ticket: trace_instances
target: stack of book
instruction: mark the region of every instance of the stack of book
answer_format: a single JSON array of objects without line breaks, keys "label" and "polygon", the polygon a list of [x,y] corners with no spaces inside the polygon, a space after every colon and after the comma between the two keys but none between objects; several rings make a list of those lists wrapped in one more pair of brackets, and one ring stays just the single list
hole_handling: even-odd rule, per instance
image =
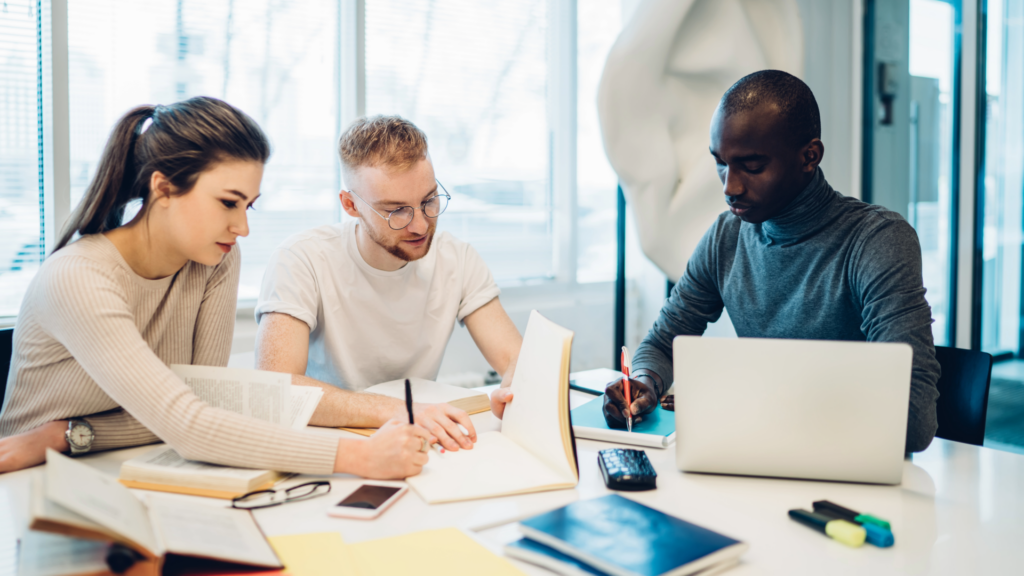
[{"label": "stack of book", "polygon": [[600,498],[580,501],[520,522],[519,530],[525,537],[506,545],[505,552],[508,556],[542,566],[562,575],[667,576],[710,575],[722,572],[736,565],[749,545],[653,509],[615,494]]}]

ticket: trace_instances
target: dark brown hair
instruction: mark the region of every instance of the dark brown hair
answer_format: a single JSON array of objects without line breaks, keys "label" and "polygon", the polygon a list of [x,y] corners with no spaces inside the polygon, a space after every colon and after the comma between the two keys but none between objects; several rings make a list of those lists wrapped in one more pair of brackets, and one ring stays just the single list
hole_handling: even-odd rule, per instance
[{"label": "dark brown hair", "polygon": [[76,233],[83,235],[101,233],[121,226],[127,203],[140,198],[143,204],[139,214],[148,212],[150,197],[149,183],[154,172],[160,171],[173,186],[175,195],[187,194],[194,186],[200,174],[217,162],[231,159],[266,162],[271,152],[268,139],[256,122],[243,112],[220,100],[207,97],[196,97],[167,106],[139,106],[129,111],[116,123],[101,158],[97,171],[79,204],[69,219],[54,252],[67,245]]},{"label": "dark brown hair", "polygon": [[342,135],[339,142],[339,153],[342,164],[349,170],[364,166],[375,166],[382,165],[393,170],[404,171],[427,156],[427,139],[424,133],[411,122],[398,116],[377,116],[358,118]]}]

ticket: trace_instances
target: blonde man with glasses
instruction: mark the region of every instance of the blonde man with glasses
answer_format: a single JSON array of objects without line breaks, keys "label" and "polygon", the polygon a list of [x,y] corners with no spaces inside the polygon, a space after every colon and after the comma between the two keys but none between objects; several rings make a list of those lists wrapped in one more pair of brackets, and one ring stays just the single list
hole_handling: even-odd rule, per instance
[{"label": "blonde man with glasses", "polygon": [[[377,383],[408,377],[436,379],[443,355],[457,320],[465,325],[489,364],[503,377],[502,386],[491,395],[492,410],[500,417],[511,396],[508,390],[522,338],[498,300],[499,290],[486,264],[471,246],[445,232],[434,233],[451,196],[435,178],[425,135],[413,123],[393,115],[358,119],[341,137],[339,147],[345,189],[340,192],[341,207],[353,220],[315,228],[289,238],[271,255],[255,313],[259,326],[256,351],[257,368],[295,374],[294,383],[323,387],[325,394],[311,423],[316,425],[376,427],[392,419],[408,421],[402,401],[358,392]],[[416,423],[425,427],[447,450],[470,449],[477,435],[467,413],[445,404],[415,404]]]}]

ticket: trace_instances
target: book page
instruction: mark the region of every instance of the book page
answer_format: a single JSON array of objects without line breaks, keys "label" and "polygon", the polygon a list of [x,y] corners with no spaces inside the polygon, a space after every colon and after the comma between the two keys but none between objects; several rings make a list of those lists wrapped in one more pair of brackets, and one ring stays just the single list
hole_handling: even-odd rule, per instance
[{"label": "book page", "polygon": [[95,522],[144,548],[154,556],[160,556],[164,552],[159,547],[150,525],[146,508],[129,490],[110,477],[84,463],[77,461],[48,448],[46,468],[47,497],[52,501]]},{"label": "book page", "polygon": [[558,487],[572,487],[576,483],[575,479],[565,477],[549,467],[528,451],[499,432],[486,432],[478,435],[478,440],[472,450],[462,450],[440,454],[432,450],[429,456],[430,460],[419,475],[407,478],[407,483],[428,503],[466,500],[535,491]]},{"label": "book page", "polygon": [[211,406],[272,423],[289,425],[288,416],[291,405],[291,375],[266,371],[219,367],[172,364],[169,368],[186,383],[199,398]]},{"label": "book page", "polygon": [[249,511],[188,502],[176,498],[150,494],[147,498],[152,524],[167,551],[175,554],[209,558],[264,567],[280,567],[280,563]]},{"label": "book page", "polygon": [[110,546],[108,542],[81,539],[35,531],[27,531],[21,538],[18,555],[18,576],[59,576],[69,574],[110,574],[105,559]]},{"label": "book page", "polygon": [[319,402],[323,395],[323,390],[314,386],[298,386],[292,385],[290,388],[290,405],[285,424],[296,430],[302,430],[307,426]]},{"label": "book page", "polygon": [[44,468],[36,472],[30,480],[29,511],[31,518],[30,529],[71,534],[81,537],[92,537],[118,541],[125,540],[114,532],[82,515],[72,511],[51,500],[47,496],[46,474]]},{"label": "book page", "polygon": [[514,399],[506,406],[502,422],[502,434],[533,454],[566,480],[576,480],[576,465],[567,459],[567,450],[563,441],[563,418],[569,417],[561,411],[568,411],[568,390],[563,387],[561,380],[567,377],[567,366],[563,366],[563,353],[567,340],[572,338],[573,332],[551,322],[534,310],[529,321],[511,385]]}]

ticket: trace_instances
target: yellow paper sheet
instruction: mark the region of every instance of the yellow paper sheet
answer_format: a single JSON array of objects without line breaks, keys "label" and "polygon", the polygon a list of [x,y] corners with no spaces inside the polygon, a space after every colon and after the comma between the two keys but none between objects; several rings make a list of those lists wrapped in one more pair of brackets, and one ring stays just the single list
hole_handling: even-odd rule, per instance
[{"label": "yellow paper sheet", "polygon": [[358,573],[354,572],[348,547],[344,545],[341,535],[336,532],[323,532],[271,537],[268,540],[285,567],[285,571],[291,576],[347,576]]},{"label": "yellow paper sheet", "polygon": [[455,527],[413,533],[400,536],[363,542],[346,546],[359,576],[386,576],[412,574],[419,576],[519,576],[523,574],[504,558],[497,556]]}]

